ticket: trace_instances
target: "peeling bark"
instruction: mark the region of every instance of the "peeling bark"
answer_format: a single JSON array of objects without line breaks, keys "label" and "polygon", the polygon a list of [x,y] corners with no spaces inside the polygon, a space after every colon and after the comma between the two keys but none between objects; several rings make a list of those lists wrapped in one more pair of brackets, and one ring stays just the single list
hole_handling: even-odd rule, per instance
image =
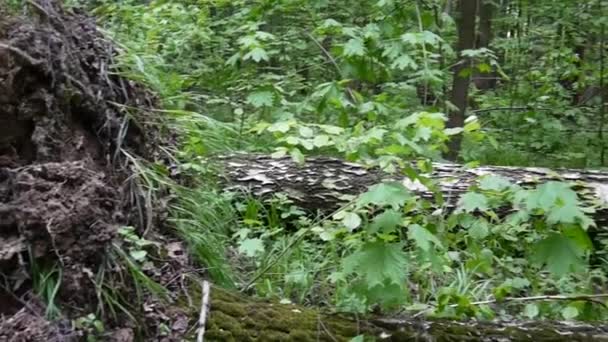
[{"label": "peeling bark", "polygon": [[[366,191],[368,187],[386,180],[401,181],[408,188],[424,198],[433,199],[434,193],[418,182],[413,182],[406,177],[384,173],[377,169],[370,169],[360,165],[346,162],[337,159],[321,157],[307,159],[304,165],[298,165],[289,158],[274,159],[263,155],[233,155],[221,157],[227,188],[245,190],[257,197],[264,197],[277,192],[283,192],[298,205],[308,210],[330,212],[338,208],[343,202],[344,195],[357,195]],[[598,223],[605,224],[608,218],[608,172],[581,170],[555,170],[540,168],[529,168],[486,166],[468,169],[459,164],[434,163],[432,173],[428,176],[437,182],[448,209],[454,208],[459,197],[478,181],[480,176],[493,174],[502,176],[523,187],[532,187],[551,180],[564,181],[572,184],[584,204],[596,210],[594,217]]]}]

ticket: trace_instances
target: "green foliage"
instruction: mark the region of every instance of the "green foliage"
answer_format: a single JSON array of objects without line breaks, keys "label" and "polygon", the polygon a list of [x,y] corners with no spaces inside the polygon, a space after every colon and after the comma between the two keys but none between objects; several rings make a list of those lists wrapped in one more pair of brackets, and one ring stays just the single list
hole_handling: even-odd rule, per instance
[{"label": "green foliage", "polygon": [[[607,265],[586,231],[595,224],[570,183],[552,182],[525,188],[497,175],[485,175],[455,203],[445,203],[430,178],[430,160],[441,160],[454,136],[464,137],[463,159],[471,164],[571,166],[598,166],[606,143],[598,138],[600,96],[592,92],[584,102],[580,98],[600,82],[599,32],[606,19],[597,14],[599,2],[551,1],[510,3],[508,8],[495,8],[491,44],[460,52],[471,62],[457,77],[474,77],[465,126],[447,128],[448,118],[455,108],[451,96],[457,29],[444,1],[244,1],[103,1],[98,1],[95,12],[114,38],[122,43],[118,63],[121,73],[154,89],[161,99],[167,128],[178,134],[179,148],[171,154],[178,174],[193,180],[188,189],[163,180],[169,172],[156,165],[136,164],[143,181],[139,185],[151,193],[167,186],[177,195],[170,212],[177,235],[187,243],[191,256],[222,286],[254,290],[257,295],[292,302],[332,305],[339,310],[359,312],[404,309],[414,314],[489,319],[499,316],[533,318],[604,319],[608,312],[600,306],[576,301],[502,303],[506,298],[554,293],[593,293],[597,280],[604,285]],[[270,199],[253,199],[216,190],[216,170],[200,157],[234,151],[262,152],[304,163],[308,156],[326,155],[375,166],[435,193],[435,199],[419,197],[398,181],[378,183],[329,217],[312,218],[280,194]],[[122,232],[133,267],[146,258],[149,246],[131,232]],[[477,77],[492,79],[493,86],[482,87]],[[104,287],[101,295],[113,298],[110,288]],[[479,304],[497,300],[497,305]]]},{"label": "green foliage", "polygon": [[61,285],[63,271],[59,264],[55,264],[39,263],[33,256],[32,251],[30,251],[31,268],[30,272],[32,279],[32,287],[35,294],[41,298],[46,306],[45,315],[48,319],[58,319],[61,315],[61,310],[56,301]]},{"label": "green foliage", "polygon": [[78,329],[85,332],[86,336],[86,342],[92,342],[101,341],[102,336],[105,331],[104,325],[102,321],[94,314],[87,314],[89,315],[76,319],[73,325]]}]

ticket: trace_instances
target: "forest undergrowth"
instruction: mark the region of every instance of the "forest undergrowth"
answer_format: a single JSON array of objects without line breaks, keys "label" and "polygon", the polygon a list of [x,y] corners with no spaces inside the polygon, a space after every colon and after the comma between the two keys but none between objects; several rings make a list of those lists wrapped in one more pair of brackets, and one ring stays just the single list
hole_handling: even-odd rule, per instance
[{"label": "forest undergrowth", "polygon": [[[454,203],[445,200],[432,173],[435,162],[457,162],[463,171],[481,165],[523,166],[604,170],[607,165],[605,55],[606,0],[545,2],[482,1],[467,15],[461,1],[321,1],[286,0],[68,1],[66,5],[84,8],[97,17],[99,28],[118,48],[114,68],[124,77],[149,87],[159,99],[158,122],[148,123],[171,136],[175,144],[163,147],[164,162],[147,162],[124,152],[149,201],[167,204],[170,235],[178,237],[195,263],[215,285],[263,298],[350,313],[400,314],[415,317],[492,320],[557,320],[602,321],[608,318],[608,265],[606,224],[597,219],[597,213],[608,205],[608,200],[586,201],[584,185],[566,180],[518,182],[498,175],[484,175]],[[310,212],[281,192],[261,198],[224,187],[221,157],[232,153],[269,155],[278,160],[286,158],[301,166],[314,157],[333,157],[401,177],[435,192],[433,198],[423,197],[400,182],[380,182],[358,196],[345,196],[342,207],[332,212]],[[162,297],[166,289],[146,276],[146,266],[157,258],[159,242],[130,226],[119,230],[120,247],[117,257],[128,261],[127,269],[142,289]],[[93,332],[102,324],[96,312],[79,321]],[[39,291],[51,309],[54,285],[48,284]],[[464,99],[457,90],[466,78]],[[467,49],[466,28],[473,26]],[[25,5],[13,0],[16,11]]]}]

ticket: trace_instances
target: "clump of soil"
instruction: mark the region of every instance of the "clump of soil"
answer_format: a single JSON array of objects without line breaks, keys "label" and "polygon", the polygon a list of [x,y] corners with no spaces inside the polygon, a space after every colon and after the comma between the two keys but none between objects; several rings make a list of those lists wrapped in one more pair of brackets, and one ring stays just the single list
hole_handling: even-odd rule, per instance
[{"label": "clump of soil", "polygon": [[140,127],[127,114],[127,108],[150,108],[154,102],[153,96],[139,86],[118,76],[112,68],[115,49],[97,30],[94,20],[84,14],[63,9],[52,0],[28,1],[27,16],[9,16],[0,3],[0,340],[16,338],[23,341],[68,340],[76,335],[42,318],[45,314],[33,293],[32,267],[36,265],[58,265],[61,269],[61,285],[58,300],[85,313],[97,302],[93,279],[119,227],[134,220],[135,202],[128,192],[126,182],[131,176],[128,162],[121,156],[123,150],[143,158],[152,158],[156,143],[153,129]]}]

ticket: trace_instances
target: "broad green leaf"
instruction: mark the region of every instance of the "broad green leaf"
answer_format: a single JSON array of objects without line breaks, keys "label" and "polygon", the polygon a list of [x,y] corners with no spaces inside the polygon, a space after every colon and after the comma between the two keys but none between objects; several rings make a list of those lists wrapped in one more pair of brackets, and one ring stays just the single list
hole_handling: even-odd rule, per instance
[{"label": "broad green leaf", "polygon": [[239,245],[238,249],[240,253],[244,254],[249,257],[253,257],[258,253],[260,253],[264,251],[264,245],[262,240],[258,238],[252,238],[254,239],[249,238],[251,239],[246,239],[242,241]]},{"label": "broad green leaf", "polygon": [[356,229],[361,225],[362,221],[359,215],[355,213],[351,212],[347,212],[342,221],[345,227],[351,232]]},{"label": "broad green leaf", "polygon": [[247,102],[256,108],[269,107],[273,106],[274,102],[274,94],[269,91],[259,91],[250,94],[247,98]]},{"label": "broad green leaf", "polygon": [[373,221],[370,225],[368,229],[369,232],[374,233],[380,231],[385,234],[387,234],[395,231],[398,226],[402,223],[403,219],[401,213],[397,211],[392,209],[388,209],[383,212],[375,217]]},{"label": "broad green leaf", "polygon": [[400,70],[404,70],[408,68],[410,69],[414,69],[414,70],[418,68],[418,66],[414,60],[408,55],[401,55],[401,56],[394,60],[392,64],[391,63],[391,68],[392,68]]},{"label": "broad green leaf", "polygon": [[414,139],[416,141],[420,141],[420,140],[424,141],[428,141],[431,137],[433,132],[431,128],[422,126],[424,127],[419,127],[416,131],[416,135]]},{"label": "broad green leaf", "polygon": [[251,35],[247,35],[238,39],[238,43],[242,46],[246,48],[248,48],[259,44],[259,42],[255,37]]},{"label": "broad green leaf", "polygon": [[477,240],[482,240],[486,238],[489,234],[489,225],[487,221],[483,219],[477,219],[471,226],[468,230],[469,235],[473,238]]},{"label": "broad green leaf", "polygon": [[324,131],[329,134],[334,135],[339,135],[343,133],[344,132],[344,128],[336,126],[326,125],[320,125],[319,127]]},{"label": "broad green leaf", "polygon": [[362,40],[358,38],[351,38],[344,46],[344,50],[343,54],[348,57],[357,56],[365,56],[366,52],[366,49],[364,44]]},{"label": "broad green leaf", "polygon": [[425,43],[430,45],[434,45],[444,40],[441,37],[431,31],[425,30],[424,31],[420,33],[420,40]]},{"label": "broad green leaf", "polygon": [[310,128],[305,126],[301,126],[299,129],[299,133],[301,137],[306,138],[312,138],[314,134],[314,131]]},{"label": "broad green leaf", "polygon": [[527,318],[532,319],[536,318],[539,314],[539,309],[536,303],[530,303],[526,305],[524,309],[524,314]]},{"label": "broad green leaf", "polygon": [[278,159],[276,158],[281,158],[287,155],[288,151],[288,149],[284,147],[279,147],[271,154],[271,158]]},{"label": "broad green leaf", "polygon": [[268,127],[267,130],[270,132],[274,132],[287,133],[290,129],[290,123],[286,121],[281,121],[277,122]]},{"label": "broad green leaf", "polygon": [[267,51],[260,47],[256,47],[250,51],[246,54],[243,57],[244,60],[248,60],[251,59],[258,63],[263,60],[265,61],[269,61],[269,57]]},{"label": "broad green leaf", "polygon": [[572,272],[580,271],[585,265],[583,258],[586,249],[580,247],[576,242],[569,238],[562,235],[553,233],[548,237],[536,244],[534,248],[533,260],[538,264],[546,265],[548,270],[555,276],[560,277]]},{"label": "broad green leaf", "polygon": [[386,182],[388,183],[383,183],[372,186],[369,190],[360,196],[357,202],[357,207],[363,207],[370,204],[378,206],[390,206],[396,209],[404,205],[406,201],[412,197],[412,193],[399,182]]},{"label": "broad green leaf", "polygon": [[144,261],[148,253],[144,250],[134,250],[129,253],[132,258],[137,261]]},{"label": "broad green leaf", "polygon": [[579,310],[575,307],[571,306],[568,306],[563,309],[562,309],[561,313],[562,317],[567,320],[571,320],[575,318],[579,315]]},{"label": "broad green leaf", "polygon": [[551,224],[563,223],[570,224],[584,221],[586,226],[593,223],[586,219],[586,217],[579,205],[578,195],[566,183],[552,181],[541,185],[528,196],[526,203],[529,210],[541,209],[547,216],[547,222]]},{"label": "broad green leaf", "polygon": [[558,200],[568,203],[577,203],[577,196],[575,192],[571,190],[567,184],[560,182],[551,181],[541,185],[528,196],[527,201],[528,210],[541,209],[547,212],[551,210],[552,207],[558,204]]},{"label": "broad green leaf", "polygon": [[378,285],[382,286],[387,282],[399,285],[405,280],[407,261],[408,259],[406,254],[403,250],[402,244],[398,243],[388,244],[381,242],[367,242],[358,251],[343,260],[343,266],[346,273],[356,273],[365,279],[368,289]]},{"label": "broad green leaf", "polygon": [[332,145],[331,140],[330,142],[329,136],[325,135],[316,135],[313,140],[314,147],[315,146],[319,148]]},{"label": "broad green leaf", "polygon": [[421,38],[418,34],[409,32],[407,33],[406,33],[401,36],[401,40],[406,43],[410,43],[410,44],[414,45],[418,44],[422,42]]},{"label": "broad green leaf", "polygon": [[442,244],[437,238],[437,237],[425,228],[419,225],[415,224],[409,227],[408,234],[408,238],[414,241],[416,245],[420,248],[425,251],[429,251],[431,247],[431,243],[438,247],[442,248]]},{"label": "broad green leaf", "polygon": [[511,187],[512,185],[509,180],[499,175],[488,175],[481,178],[479,185],[480,189],[490,191],[503,191]]},{"label": "broad green leaf", "polygon": [[481,211],[485,211],[489,209],[488,200],[486,196],[482,194],[472,192],[468,192],[461,196],[458,202],[458,210],[468,212],[468,213],[473,212],[477,210]]},{"label": "broad green leaf", "polygon": [[291,148],[289,151],[289,153],[292,159],[295,163],[300,165],[304,163],[305,161],[305,157],[303,153],[297,148]]}]

